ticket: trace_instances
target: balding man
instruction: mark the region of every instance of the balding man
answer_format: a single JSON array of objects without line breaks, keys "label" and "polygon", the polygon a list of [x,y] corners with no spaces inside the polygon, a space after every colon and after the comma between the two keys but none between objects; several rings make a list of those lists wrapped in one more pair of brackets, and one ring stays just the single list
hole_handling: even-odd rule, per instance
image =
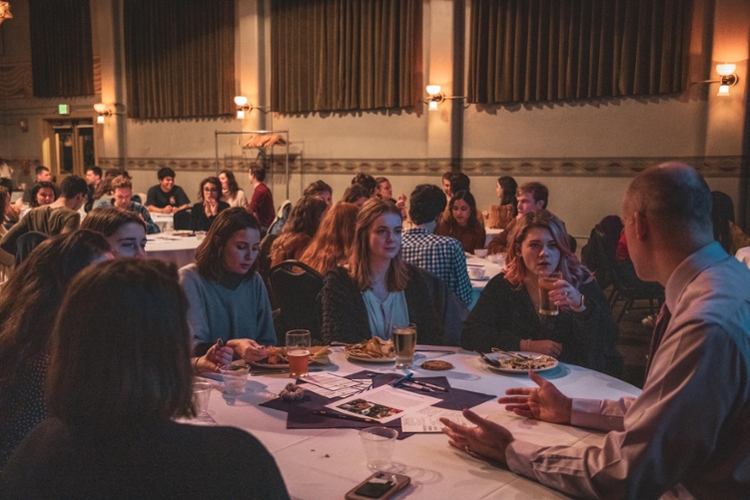
[{"label": "balding man", "polygon": [[631,255],[639,279],[659,282],[665,286],[665,303],[654,331],[643,393],[637,398],[623,398],[618,401],[568,399],[550,383],[533,373],[529,374],[540,388],[511,389],[498,401],[520,416],[608,431],[603,446],[580,443],[574,446],[539,446],[514,439],[509,431],[466,410],[464,415],[479,426],[473,429],[446,422],[451,445],[507,463],[511,470],[568,493],[585,498],[697,498],[746,499],[750,497],[750,271],[713,240],[711,216],[711,194],[704,180],[690,167],[679,164],[665,164],[641,173],[630,185],[623,206],[623,218]]}]

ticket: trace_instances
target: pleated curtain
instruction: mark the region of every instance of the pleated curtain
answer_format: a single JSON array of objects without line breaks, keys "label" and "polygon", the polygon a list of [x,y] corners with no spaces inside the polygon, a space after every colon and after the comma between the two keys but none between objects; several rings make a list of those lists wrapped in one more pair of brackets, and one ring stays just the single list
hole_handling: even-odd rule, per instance
[{"label": "pleated curtain", "polygon": [[124,0],[124,27],[127,94],[127,113],[129,117],[139,119],[173,119],[230,116],[234,114],[235,77],[234,73],[235,15],[234,0]]},{"label": "pleated curtain", "polygon": [[33,96],[42,98],[86,96],[94,95],[93,58],[91,31],[91,21],[89,0],[29,0],[29,22],[30,28]]},{"label": "pleated curtain", "polygon": [[693,1],[689,0],[471,0],[470,53],[468,83],[468,102],[487,104],[518,103],[680,93],[687,88],[690,25]]},{"label": "pleated curtain", "polygon": [[422,0],[272,0],[272,33],[271,48],[272,82],[272,110],[284,113],[328,111],[373,110],[384,108],[408,108],[420,101],[422,82],[421,51]]}]

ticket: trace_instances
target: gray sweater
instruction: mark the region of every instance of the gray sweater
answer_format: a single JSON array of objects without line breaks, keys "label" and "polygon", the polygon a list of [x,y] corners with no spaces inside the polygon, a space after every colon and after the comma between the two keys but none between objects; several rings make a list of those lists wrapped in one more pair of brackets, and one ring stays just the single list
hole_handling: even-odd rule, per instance
[{"label": "gray sweater", "polygon": [[181,268],[179,272],[182,286],[186,294],[189,305],[188,320],[196,347],[211,345],[221,338],[225,341],[238,338],[250,338],[265,346],[276,345],[276,339],[270,302],[264,283],[258,274],[254,274],[249,280],[243,281],[233,290],[211,279],[200,276],[197,267],[194,263]]}]

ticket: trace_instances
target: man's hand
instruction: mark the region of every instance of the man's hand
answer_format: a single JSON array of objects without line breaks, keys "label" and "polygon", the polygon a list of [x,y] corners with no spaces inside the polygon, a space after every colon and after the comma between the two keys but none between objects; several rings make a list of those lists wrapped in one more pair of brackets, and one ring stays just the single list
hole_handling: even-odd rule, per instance
[{"label": "man's hand", "polygon": [[464,408],[462,416],[479,427],[473,428],[467,427],[457,424],[446,418],[441,418],[440,421],[446,426],[442,431],[450,438],[449,444],[463,451],[501,462],[506,463],[506,448],[513,440],[512,434],[506,429],[500,425],[480,417],[470,410]]},{"label": "man's hand", "polygon": [[506,391],[507,397],[499,398],[498,403],[506,405],[505,409],[513,412],[520,416],[555,423],[570,425],[572,409],[572,399],[564,396],[554,385],[529,369],[529,376],[540,388],[513,388]]},{"label": "man's hand", "polygon": [[267,357],[268,355],[267,349],[251,339],[242,338],[244,339],[234,339],[227,341],[226,345],[234,350],[240,357],[246,361],[258,361]]}]

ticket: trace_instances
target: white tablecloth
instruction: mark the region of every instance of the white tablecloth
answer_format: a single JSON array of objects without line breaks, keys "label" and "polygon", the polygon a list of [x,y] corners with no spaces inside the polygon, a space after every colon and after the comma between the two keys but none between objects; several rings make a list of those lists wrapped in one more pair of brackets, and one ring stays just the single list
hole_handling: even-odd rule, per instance
[{"label": "white tablecloth", "polygon": [[738,250],[736,254],[736,258],[745,264],[750,268],[750,247],[743,247]]},{"label": "white tablecloth", "polygon": [[[238,427],[251,433],[262,442],[275,458],[293,499],[328,499],[339,498],[369,475],[357,430],[351,429],[324,429],[286,430],[286,413],[257,406],[278,392],[290,381],[285,375],[249,376],[247,388],[253,390],[229,404],[219,389],[212,392],[208,411],[219,425]],[[393,459],[402,472],[412,478],[412,484],[405,495],[410,499],[442,499],[519,498],[551,499],[568,498],[562,494],[451,448],[444,434],[417,434],[397,442]],[[454,364],[455,368],[449,371],[436,372],[414,369],[416,376],[447,376],[451,386],[500,396],[508,388],[534,385],[525,375],[502,375],[491,372],[475,355],[463,351],[459,354],[447,355],[426,354],[430,358],[439,357]],[[508,427],[517,438],[540,444],[573,444],[581,441],[600,442],[602,438],[600,434],[587,430],[527,420],[505,411],[494,399],[474,408],[479,414]],[[563,364],[544,375],[568,396],[592,398],[614,398],[639,395],[640,390],[626,383],[603,374],[572,365]],[[327,370],[343,375],[366,369],[387,372],[395,371],[392,365],[362,364],[349,363],[337,347]],[[215,382],[216,387],[221,389],[221,382]]]},{"label": "white tablecloth", "polygon": [[149,235],[146,246],[146,252],[149,258],[154,258],[175,263],[178,267],[182,267],[195,261],[195,251],[201,242],[197,236],[188,236],[184,237],[172,236],[166,233],[161,233],[154,235]]},{"label": "white tablecloth", "polygon": [[151,217],[153,221],[159,228],[161,232],[166,232],[172,230],[174,226],[174,218],[173,214],[150,213]]}]

